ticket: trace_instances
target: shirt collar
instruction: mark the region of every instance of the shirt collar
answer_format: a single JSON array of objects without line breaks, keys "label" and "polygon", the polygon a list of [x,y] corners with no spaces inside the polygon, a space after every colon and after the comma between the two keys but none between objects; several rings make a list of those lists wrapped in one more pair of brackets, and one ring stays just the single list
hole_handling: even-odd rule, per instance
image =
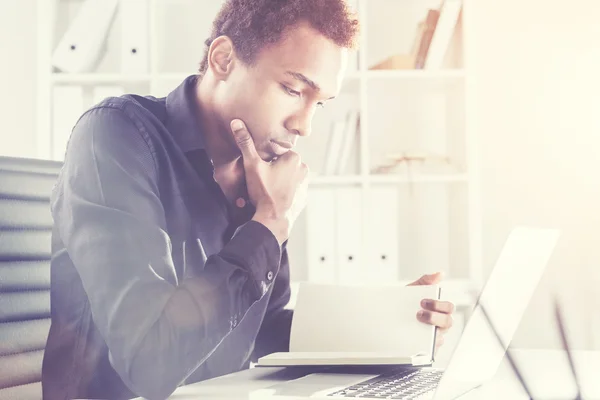
[{"label": "shirt collar", "polygon": [[201,149],[205,149],[205,141],[200,128],[197,115],[196,86],[199,75],[192,75],[187,77],[184,81],[167,96],[166,101],[167,121],[165,125],[183,151],[188,152]]}]

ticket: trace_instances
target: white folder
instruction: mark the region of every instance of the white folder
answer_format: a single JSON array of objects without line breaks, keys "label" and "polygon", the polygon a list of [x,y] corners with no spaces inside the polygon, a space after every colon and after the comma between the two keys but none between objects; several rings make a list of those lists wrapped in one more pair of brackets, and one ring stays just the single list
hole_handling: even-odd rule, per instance
[{"label": "white folder", "polygon": [[148,40],[149,26],[149,0],[120,0],[120,10],[122,39],[121,44],[121,72],[129,74],[146,73],[149,71],[149,44]]},{"label": "white folder", "polygon": [[352,284],[360,282],[364,279],[364,275],[369,273],[364,264],[363,253],[362,205],[363,201],[362,196],[362,189],[359,187],[343,187],[336,190],[336,234],[337,260],[339,282],[343,284]]},{"label": "white folder", "polygon": [[52,117],[52,159],[62,161],[66,150],[67,144],[73,128],[83,112],[83,88],[80,86],[66,86],[58,85],[53,88]]},{"label": "white folder", "polygon": [[108,32],[112,24],[117,5],[119,0],[85,0],[79,11],[53,53],[52,60],[53,66],[64,72],[75,73],[90,72],[95,68],[101,56]]},{"label": "white folder", "polygon": [[124,94],[124,88],[120,86],[114,85],[103,85],[101,86],[97,86],[93,88],[92,98],[93,104],[97,104],[109,97],[116,97],[120,96]]},{"label": "white folder", "polygon": [[336,233],[335,210],[335,194],[334,189],[316,187],[310,189],[305,212],[307,219],[307,246],[308,280],[314,283],[334,283],[337,278],[335,251],[335,237]]},{"label": "white folder", "polygon": [[371,186],[367,193],[368,205],[364,208],[367,214],[366,223],[366,243],[367,255],[364,265],[368,272],[367,280],[371,282],[382,283],[394,282],[399,280],[399,263],[398,256],[399,234],[399,220],[398,216],[399,204],[398,188],[394,186]]},{"label": "white folder", "polygon": [[440,10],[440,14],[431,42],[426,59],[425,64],[425,69],[438,69],[443,67],[443,62],[455,29],[460,13],[462,6],[462,0],[444,0]]}]

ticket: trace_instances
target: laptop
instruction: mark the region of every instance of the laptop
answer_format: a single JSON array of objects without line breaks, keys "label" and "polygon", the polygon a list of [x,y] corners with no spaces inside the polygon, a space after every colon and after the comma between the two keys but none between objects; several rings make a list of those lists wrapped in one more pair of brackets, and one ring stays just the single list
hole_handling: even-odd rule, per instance
[{"label": "laptop", "polygon": [[[250,394],[250,399],[281,400],[319,399],[324,400],[366,398],[417,399],[449,400],[455,399],[479,386],[493,377],[504,357],[506,351],[545,269],[560,235],[559,230],[530,227],[517,227],[510,234],[494,267],[491,272],[459,340],[445,369],[430,367],[403,367],[389,368],[379,373],[357,367],[355,371],[340,371],[333,368],[257,390]],[[488,322],[493,323],[493,330]]]}]

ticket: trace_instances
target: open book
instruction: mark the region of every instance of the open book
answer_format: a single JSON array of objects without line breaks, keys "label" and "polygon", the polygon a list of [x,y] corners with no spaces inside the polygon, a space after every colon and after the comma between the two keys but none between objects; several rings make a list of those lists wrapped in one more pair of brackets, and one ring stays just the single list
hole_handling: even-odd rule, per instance
[{"label": "open book", "polygon": [[424,286],[377,285],[334,285],[302,283],[299,288],[291,329],[290,352],[272,354],[259,358],[256,366],[379,365],[427,365],[433,363],[435,343],[435,327],[419,322],[416,317],[422,298],[439,299],[440,289],[438,285]]}]

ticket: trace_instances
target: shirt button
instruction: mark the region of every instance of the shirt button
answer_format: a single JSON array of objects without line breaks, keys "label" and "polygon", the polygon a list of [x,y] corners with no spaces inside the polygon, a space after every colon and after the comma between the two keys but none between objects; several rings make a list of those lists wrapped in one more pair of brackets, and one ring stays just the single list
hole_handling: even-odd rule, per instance
[{"label": "shirt button", "polygon": [[272,281],[273,279],[273,273],[272,271],[268,271],[267,275],[267,279],[268,281]]},{"label": "shirt button", "polygon": [[246,202],[245,199],[240,197],[236,200],[236,204],[238,208],[244,208],[246,206]]}]

